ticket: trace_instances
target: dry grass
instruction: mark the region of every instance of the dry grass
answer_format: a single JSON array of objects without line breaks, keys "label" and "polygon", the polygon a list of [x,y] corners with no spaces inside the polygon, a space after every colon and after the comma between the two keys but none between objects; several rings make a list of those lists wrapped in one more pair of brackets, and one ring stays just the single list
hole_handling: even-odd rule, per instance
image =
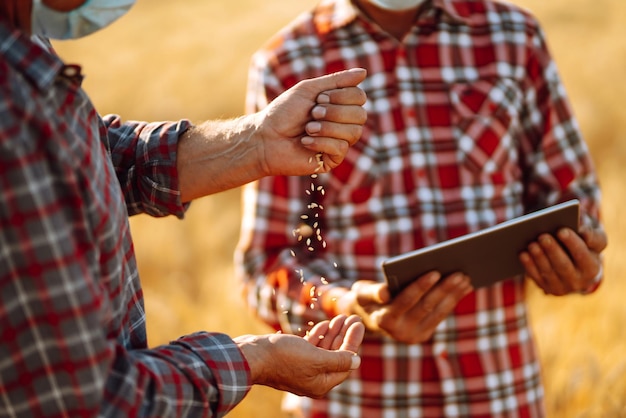
[{"label": "dry grass", "polygon": [[[604,190],[604,218],[611,242],[606,253],[606,282],[596,294],[586,297],[551,298],[533,291],[530,299],[534,326],[545,368],[549,417],[626,417],[626,282],[621,276],[626,274],[626,259],[620,255],[620,248],[626,248],[626,226],[618,205],[626,203],[623,183],[626,158],[626,120],[621,99],[626,96],[626,27],[623,23],[626,5],[622,0],[516,0],[520,4],[533,10],[542,22],[584,132],[596,159]],[[55,44],[67,61],[81,61],[87,74],[85,86],[102,113],[117,112],[127,119],[173,119],[184,117],[197,121],[209,118],[234,116],[242,111],[248,58],[264,39],[302,10],[312,5],[313,1],[276,0],[271,2],[236,0],[229,2],[140,0],[130,14],[110,28],[87,39]],[[136,217],[131,221],[146,297],[151,345],[161,344],[182,334],[201,329],[224,332],[233,335],[268,331],[247,314],[232,275],[232,252],[237,240],[240,212],[238,190],[202,199],[193,205],[185,221]],[[279,392],[259,386],[232,412],[231,417],[278,417]]]}]

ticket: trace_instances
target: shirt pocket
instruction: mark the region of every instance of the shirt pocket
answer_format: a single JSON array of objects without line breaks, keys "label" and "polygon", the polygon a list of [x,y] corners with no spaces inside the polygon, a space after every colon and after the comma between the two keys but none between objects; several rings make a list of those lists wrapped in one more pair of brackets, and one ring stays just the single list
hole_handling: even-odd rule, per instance
[{"label": "shirt pocket", "polygon": [[501,173],[506,174],[517,161],[517,147],[515,139],[515,133],[519,125],[519,114],[522,104],[522,94],[518,85],[514,80],[505,78],[496,79],[481,79],[473,82],[452,84],[449,89],[451,105],[454,135],[458,141],[459,153],[462,166],[477,175]]}]

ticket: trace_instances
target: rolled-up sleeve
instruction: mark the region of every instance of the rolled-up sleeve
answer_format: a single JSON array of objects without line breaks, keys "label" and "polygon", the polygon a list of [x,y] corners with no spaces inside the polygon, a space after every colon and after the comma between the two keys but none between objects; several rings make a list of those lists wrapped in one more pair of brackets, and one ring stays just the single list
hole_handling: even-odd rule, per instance
[{"label": "rolled-up sleeve", "polygon": [[131,415],[146,417],[222,417],[238,405],[250,389],[249,372],[248,364],[237,346],[229,336],[218,333],[199,332],[181,338],[168,344],[151,349],[129,351],[119,348],[106,382],[102,416],[126,416],[131,411],[138,411]]},{"label": "rolled-up sleeve", "polygon": [[187,119],[175,122],[158,122],[150,123],[134,121],[123,122],[118,115],[108,115],[103,117],[102,135],[107,137],[112,161],[124,195],[129,215],[144,213],[157,217],[172,215],[182,218],[188,205],[182,203],[180,193],[176,163],[177,146],[180,136],[193,125]]}]

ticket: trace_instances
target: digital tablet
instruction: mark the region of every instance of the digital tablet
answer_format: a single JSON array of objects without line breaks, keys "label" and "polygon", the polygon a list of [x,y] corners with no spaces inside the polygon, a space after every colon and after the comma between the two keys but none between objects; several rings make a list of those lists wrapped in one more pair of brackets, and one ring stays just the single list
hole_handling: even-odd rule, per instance
[{"label": "digital tablet", "polygon": [[554,233],[564,226],[577,232],[579,220],[579,200],[571,200],[538,211],[527,214],[479,231],[387,259],[381,265],[392,296],[400,292],[406,285],[429,271],[436,270],[444,276],[460,271],[470,276],[474,288],[484,287],[504,279],[524,273],[524,269],[518,258],[519,253],[527,249],[529,243],[536,240],[542,233]]}]

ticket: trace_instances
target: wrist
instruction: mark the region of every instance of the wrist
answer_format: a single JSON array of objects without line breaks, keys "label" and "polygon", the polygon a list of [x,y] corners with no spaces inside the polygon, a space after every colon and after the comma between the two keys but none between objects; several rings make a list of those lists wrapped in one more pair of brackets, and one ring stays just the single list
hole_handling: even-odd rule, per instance
[{"label": "wrist", "polygon": [[264,344],[264,340],[261,336],[253,335],[244,335],[232,339],[241,351],[247,363],[249,371],[251,384],[258,384],[262,382],[263,369],[266,363],[265,355],[268,351],[262,347]]},{"label": "wrist", "polygon": [[264,151],[259,137],[256,114],[229,120],[217,121],[208,121],[192,127],[183,133],[178,143],[176,164],[178,173],[179,185],[182,202],[188,202],[197,198],[234,188],[258,179],[266,175],[268,171],[266,165]]},{"label": "wrist", "polygon": [[264,129],[265,125],[264,121],[265,115],[260,112],[250,114],[238,118],[238,123],[240,126],[241,131],[245,131],[247,135],[247,141],[250,146],[254,148],[255,152],[257,169],[258,175],[255,177],[260,178],[272,175],[270,167],[267,160],[266,149],[263,139],[265,138]]}]

